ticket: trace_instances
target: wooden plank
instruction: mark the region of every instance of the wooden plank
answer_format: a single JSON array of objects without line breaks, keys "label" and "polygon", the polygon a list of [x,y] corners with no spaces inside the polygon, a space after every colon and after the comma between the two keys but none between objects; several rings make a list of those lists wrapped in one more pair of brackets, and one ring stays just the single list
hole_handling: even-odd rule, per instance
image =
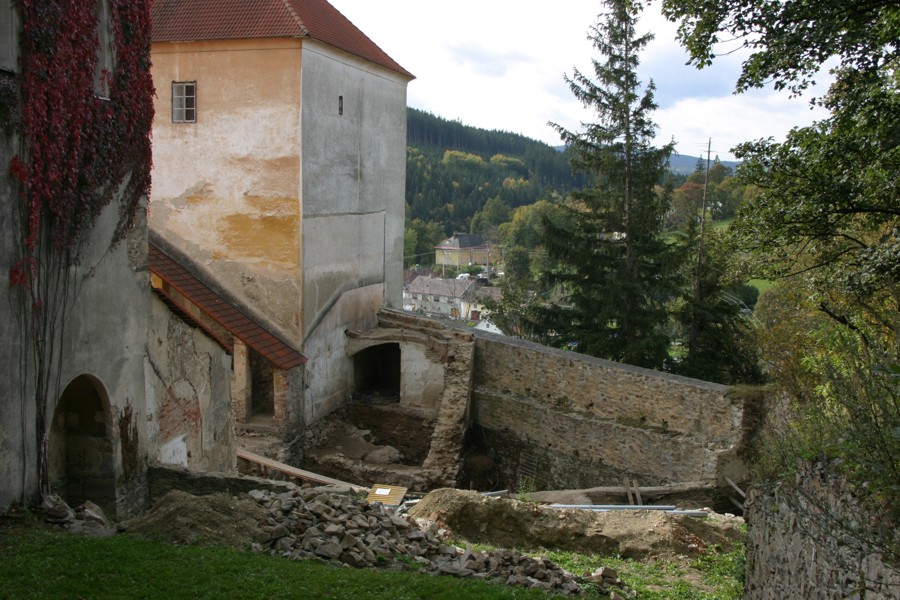
[{"label": "wooden plank", "polygon": [[374,484],[370,490],[367,499],[370,502],[379,502],[387,506],[400,506],[407,491],[407,487],[394,486],[386,484]]},{"label": "wooden plank", "polygon": [[744,491],[733,481],[727,476],[724,477],[724,478],[728,484],[738,492],[742,498],[746,498],[746,495]]},{"label": "wooden plank", "polygon": [[[558,502],[559,496],[578,496],[591,498],[595,496],[603,497],[602,502],[614,502],[611,497],[625,497],[631,486],[628,486],[602,486],[578,489],[549,490],[537,491],[530,494],[531,498],[538,501],[551,502]],[[704,481],[696,481],[694,482],[683,482],[675,484],[667,484],[655,486],[641,486],[639,490],[643,499],[651,498],[657,500],[671,494],[698,492],[705,492],[716,490],[717,486],[713,483]]]},{"label": "wooden plank", "polygon": [[637,504],[642,505],[643,504],[641,496],[640,489],[636,480],[637,479],[632,479],[632,483]]},{"label": "wooden plank", "polygon": [[630,505],[634,505],[635,503],[631,488],[627,477],[624,481],[627,498]]},{"label": "wooden plank", "polygon": [[342,481],[297,468],[248,451],[244,449],[238,449],[236,453],[238,459],[242,459],[257,465],[263,472],[268,473],[270,469],[286,475],[291,478],[303,480],[328,485],[348,486],[356,492],[364,491],[368,492],[369,488]]}]

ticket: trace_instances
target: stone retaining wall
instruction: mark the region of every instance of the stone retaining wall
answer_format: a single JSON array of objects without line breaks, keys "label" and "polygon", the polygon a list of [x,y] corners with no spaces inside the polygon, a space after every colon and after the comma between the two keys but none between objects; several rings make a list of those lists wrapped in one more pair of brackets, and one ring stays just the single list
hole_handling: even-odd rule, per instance
[{"label": "stone retaining wall", "polygon": [[147,471],[150,506],[154,504],[170,491],[177,490],[197,496],[202,496],[219,493],[225,493],[235,495],[253,490],[268,490],[278,493],[289,492],[300,488],[293,483],[260,478],[232,473],[192,471],[181,467],[157,464],[151,464]]},{"label": "stone retaining wall", "polygon": [[770,490],[752,489],[749,498],[746,515],[748,526],[747,563],[745,600],[777,600],[791,598],[843,599],[848,598],[891,599],[900,597],[900,567],[887,564],[871,543],[866,543],[865,537],[851,531],[863,527],[868,517],[846,482],[820,465],[801,465],[793,482],[779,485]]},{"label": "stone retaining wall", "polygon": [[599,359],[518,340],[479,332],[476,336],[473,387],[474,421],[483,428],[485,441],[498,456],[508,484],[513,487],[523,453],[531,455],[541,480],[536,484],[547,489],[572,488],[622,483],[621,476],[637,477],[642,485],[680,481],[721,481],[723,473],[740,480],[746,473],[734,456],[743,438],[744,403],[728,394],[728,387]]}]

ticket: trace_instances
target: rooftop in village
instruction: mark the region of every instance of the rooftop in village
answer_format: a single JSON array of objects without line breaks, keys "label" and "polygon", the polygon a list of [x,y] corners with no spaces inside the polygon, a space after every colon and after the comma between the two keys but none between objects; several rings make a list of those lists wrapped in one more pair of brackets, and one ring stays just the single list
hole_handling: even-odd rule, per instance
[{"label": "rooftop in village", "polygon": [[475,234],[461,233],[454,233],[453,236],[445,240],[435,247],[438,249],[463,249],[487,247],[489,243],[484,236]]},{"label": "rooftop in village", "polygon": [[450,279],[436,278],[420,276],[415,279],[409,286],[407,291],[412,294],[424,294],[459,298],[471,288],[475,285],[475,281],[470,279]]}]

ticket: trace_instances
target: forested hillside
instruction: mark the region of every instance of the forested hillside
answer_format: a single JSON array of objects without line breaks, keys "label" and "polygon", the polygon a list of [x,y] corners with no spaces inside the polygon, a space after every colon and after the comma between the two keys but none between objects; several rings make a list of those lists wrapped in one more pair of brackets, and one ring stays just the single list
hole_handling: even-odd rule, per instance
[{"label": "forested hillside", "polygon": [[518,134],[500,131],[490,131],[464,125],[457,121],[450,121],[416,109],[408,109],[407,191],[407,219],[438,223],[446,235],[456,231],[470,231],[472,218],[491,199],[498,199],[510,208],[530,204],[555,192],[563,196],[579,184],[571,172],[566,153],[560,152],[549,145]]},{"label": "forested hillside", "polygon": [[[501,225],[514,221],[520,222],[529,220],[525,213],[515,209],[533,205],[535,214],[543,212],[548,203],[560,203],[573,191],[585,186],[588,180],[582,175],[573,175],[568,152],[516,133],[472,127],[408,107],[405,256],[407,264],[431,264],[434,245],[454,232],[485,233],[496,242],[507,243],[499,234]],[[670,163],[676,171],[669,180],[675,191],[668,220],[674,226],[681,226],[697,206],[704,187],[704,161],[680,155],[672,155]],[[731,218],[746,191],[732,177],[734,163],[716,161],[711,168],[708,193],[710,218]],[[524,245],[533,250],[536,242]]]}]

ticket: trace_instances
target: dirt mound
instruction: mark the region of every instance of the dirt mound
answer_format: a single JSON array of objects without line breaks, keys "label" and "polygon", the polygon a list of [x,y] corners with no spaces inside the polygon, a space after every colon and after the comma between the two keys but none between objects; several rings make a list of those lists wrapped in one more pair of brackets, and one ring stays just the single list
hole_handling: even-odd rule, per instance
[{"label": "dirt mound", "polygon": [[717,546],[727,550],[741,539],[738,518],[714,514],[706,519],[667,514],[661,511],[622,511],[596,512],[584,510],[556,509],[510,499],[484,496],[476,492],[446,489],[432,491],[411,509],[410,516],[437,522],[468,541],[522,549],[556,549],[589,552],[604,555],[619,555],[626,558],[664,557],[701,554],[710,546]]},{"label": "dirt mound", "polygon": [[249,498],[241,499],[222,493],[203,496],[196,496],[174,489],[166,494],[145,514],[124,524],[128,533],[134,533],[165,542],[181,544],[213,544],[248,549],[253,542],[268,538],[268,534],[260,528],[267,523],[268,511]]}]

